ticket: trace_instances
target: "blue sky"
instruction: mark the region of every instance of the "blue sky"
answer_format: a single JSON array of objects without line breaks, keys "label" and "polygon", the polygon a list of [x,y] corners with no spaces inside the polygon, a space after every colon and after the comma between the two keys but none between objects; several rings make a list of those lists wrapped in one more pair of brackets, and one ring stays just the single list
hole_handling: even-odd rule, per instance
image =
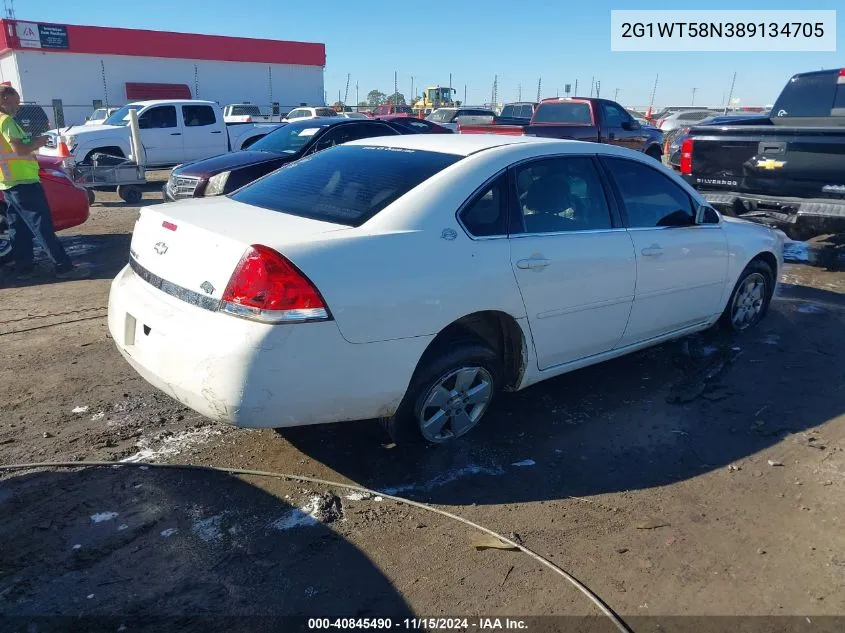
[{"label": "blue sky", "polygon": [[[772,103],[788,77],[797,72],[845,65],[845,27],[837,30],[837,53],[656,53],[610,52],[609,22],[611,9],[658,8],[629,0],[550,1],[546,0],[458,2],[393,0],[250,0],[244,4],[225,0],[105,2],[90,0],[16,0],[17,19],[322,42],[328,51],[324,83],[331,103],[345,87],[347,73],[351,73],[350,102],[354,99],[356,82],[362,99],[370,89],[393,92],[394,71],[398,72],[399,91],[409,95],[413,76],[415,88],[433,84],[448,84],[449,74],[461,100],[466,89],[468,103],[489,101],[494,75],[498,75],[500,100],[517,100],[521,84],[523,100],[536,98],[538,78],[542,78],[542,96],[553,96],[567,84],[579,83],[579,94],[588,94],[592,76],[601,81],[601,96],[617,97],[626,106],[648,104],[656,73],[660,75],[655,104],[688,104],[696,87],[695,104],[719,105],[729,89],[733,72],[738,71],[735,93],[745,105]],[[799,3],[782,0],[710,1],[706,9],[795,9]],[[842,1],[819,0],[806,9],[836,9]],[[702,9],[699,2],[674,2],[669,9]]]}]

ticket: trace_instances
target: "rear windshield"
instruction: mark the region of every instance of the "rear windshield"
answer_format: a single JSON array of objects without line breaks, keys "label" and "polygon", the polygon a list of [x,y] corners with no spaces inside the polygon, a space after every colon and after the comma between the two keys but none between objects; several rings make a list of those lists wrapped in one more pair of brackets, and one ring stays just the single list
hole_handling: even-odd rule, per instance
[{"label": "rear windshield", "polygon": [[376,146],[337,146],[294,162],[235,192],[231,197],[236,201],[278,212],[349,226],[360,226],[394,201],[437,173],[458,161],[462,157],[450,154]]},{"label": "rear windshield", "polygon": [[250,146],[250,150],[292,155],[298,152],[316,135],[329,124],[309,119],[305,121],[286,125],[268,134]]},{"label": "rear windshield", "polygon": [[427,120],[439,123],[446,123],[451,122],[455,117],[458,111],[454,110],[438,109],[428,116]]},{"label": "rear windshield", "polygon": [[845,107],[845,84],[838,84],[838,71],[833,72],[817,73],[794,77],[788,82],[778,98],[771,112],[773,119],[795,117],[819,118],[844,115],[833,110]]},{"label": "rear windshield", "polygon": [[593,124],[590,106],[586,103],[561,102],[557,103],[541,103],[535,111],[532,123],[556,123],[589,125]]},{"label": "rear windshield", "polygon": [[231,115],[234,116],[255,115],[259,115],[260,111],[258,107],[254,105],[251,106],[247,105],[236,105],[231,107]]}]

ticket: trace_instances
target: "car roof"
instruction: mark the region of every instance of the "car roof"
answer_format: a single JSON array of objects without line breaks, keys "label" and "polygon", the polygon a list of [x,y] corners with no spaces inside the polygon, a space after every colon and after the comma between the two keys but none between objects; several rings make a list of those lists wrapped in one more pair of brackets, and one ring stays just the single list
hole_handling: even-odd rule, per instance
[{"label": "car roof", "polygon": [[176,103],[188,103],[200,105],[217,105],[216,102],[203,100],[189,99],[160,99],[158,100],[150,100],[132,101],[131,104],[145,107],[147,106],[163,104],[168,105]]},{"label": "car roof", "polygon": [[459,134],[445,135],[432,135],[420,134],[418,135],[380,137],[350,141],[344,145],[358,145],[427,151],[451,154],[461,156],[468,156],[480,151],[492,148],[513,145],[560,143],[577,143],[577,141],[563,141],[558,139],[524,136],[512,136],[492,134],[477,134],[463,135]]}]

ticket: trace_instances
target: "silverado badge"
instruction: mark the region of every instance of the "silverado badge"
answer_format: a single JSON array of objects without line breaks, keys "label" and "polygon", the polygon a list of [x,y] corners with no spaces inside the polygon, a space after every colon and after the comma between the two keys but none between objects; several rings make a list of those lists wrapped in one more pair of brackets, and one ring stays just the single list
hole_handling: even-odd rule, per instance
[{"label": "silverado badge", "polygon": [[210,282],[206,281],[205,281],[201,284],[200,288],[209,295],[212,295],[214,291],[214,287],[213,286]]},{"label": "silverado badge", "polygon": [[167,244],[163,242],[159,242],[155,244],[154,249],[157,254],[162,255],[163,255],[167,252],[168,248]]},{"label": "silverado badge", "polygon": [[785,165],[785,161],[781,161],[773,159],[758,159],[756,167],[768,170],[778,169]]}]

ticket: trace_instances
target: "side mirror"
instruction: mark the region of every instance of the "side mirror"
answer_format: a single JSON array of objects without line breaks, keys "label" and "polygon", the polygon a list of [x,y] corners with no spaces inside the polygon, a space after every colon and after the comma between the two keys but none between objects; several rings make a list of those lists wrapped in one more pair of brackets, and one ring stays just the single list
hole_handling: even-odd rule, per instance
[{"label": "side mirror", "polygon": [[696,224],[706,225],[719,224],[721,220],[721,217],[715,209],[706,205],[701,205],[697,208],[696,215]]},{"label": "side mirror", "polygon": [[640,124],[634,120],[626,120],[628,121],[623,121],[621,126],[623,130],[629,131],[633,131],[641,128]]}]

